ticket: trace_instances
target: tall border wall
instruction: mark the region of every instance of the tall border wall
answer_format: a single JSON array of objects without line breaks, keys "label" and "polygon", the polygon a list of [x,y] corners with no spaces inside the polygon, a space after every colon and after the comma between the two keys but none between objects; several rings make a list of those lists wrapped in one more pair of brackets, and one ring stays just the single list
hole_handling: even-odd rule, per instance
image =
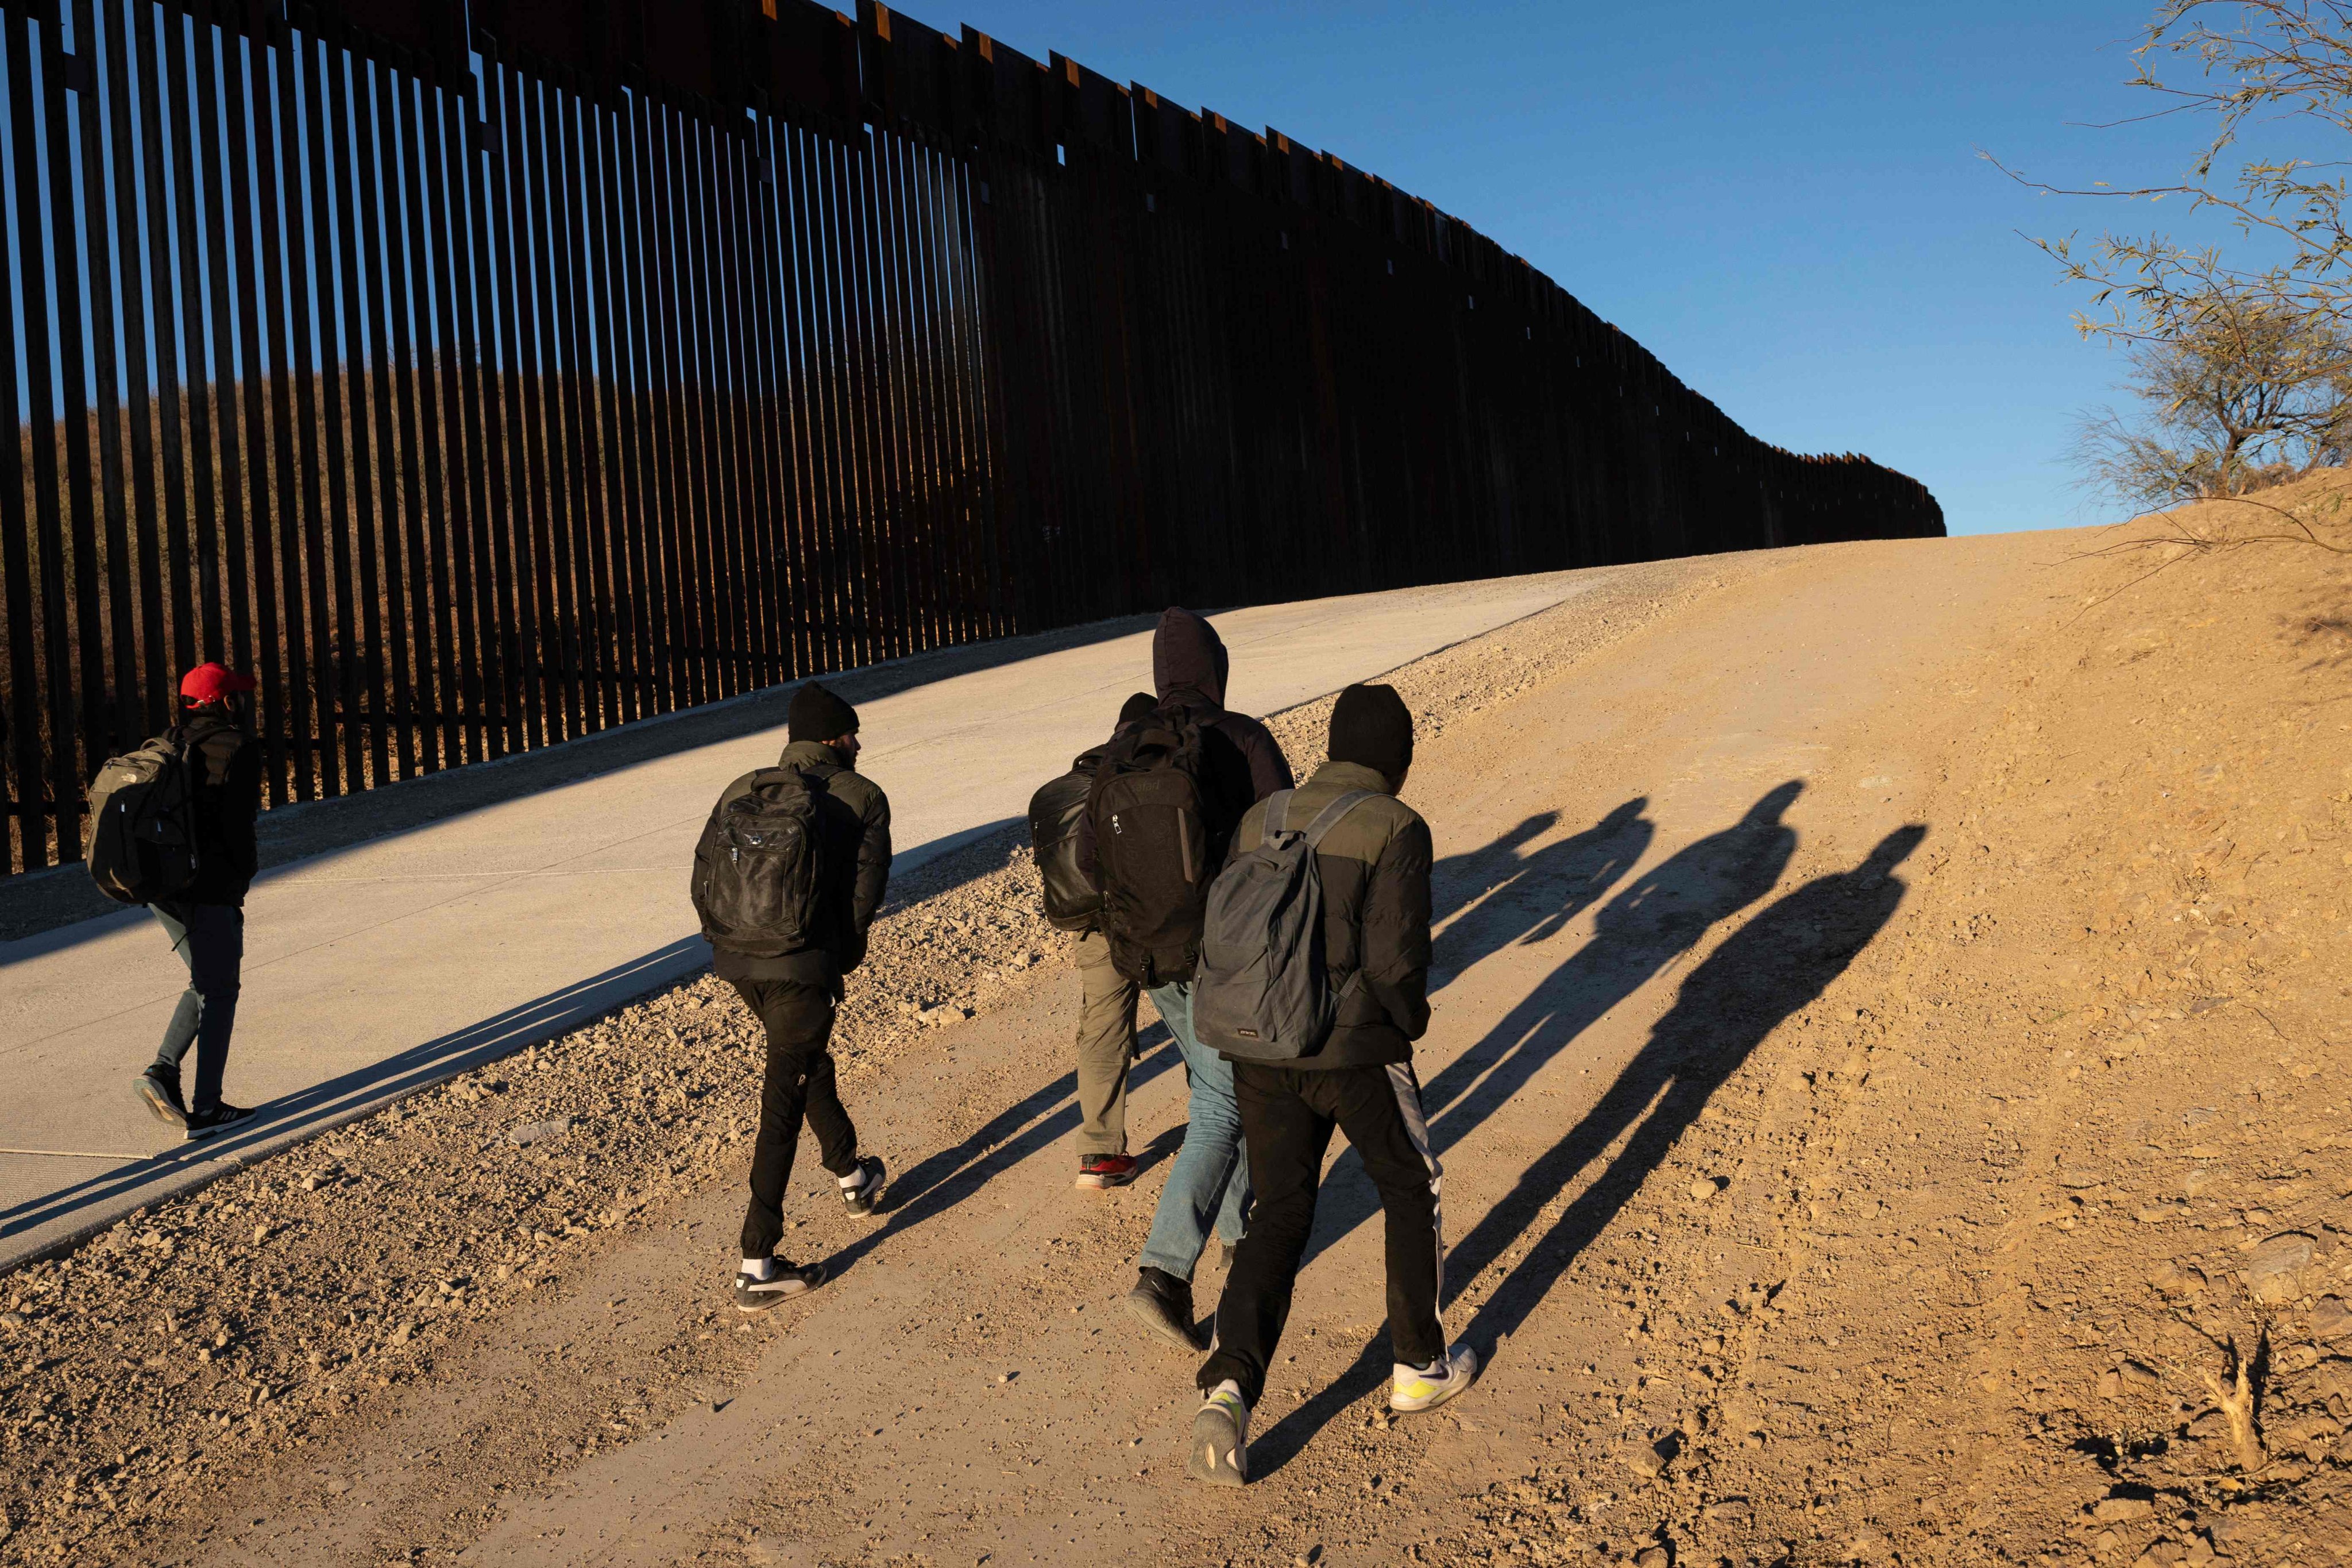
[{"label": "tall border wall", "polygon": [[8,872],[79,857],[85,784],[101,760],[167,723],[174,672],[210,657],[257,672],[270,801],[308,800],[526,750],[817,671],[1161,605],[1266,601],[1711,551],[1943,531],[1940,509],[1919,483],[1855,457],[1801,457],[1759,443],[1540,273],[1450,216],[1338,159],[1054,58],[1034,61],[971,30],[950,36],[869,4],[855,20],[801,0],[5,1],[0,12],[0,175],[11,235],[0,277],[0,405],[19,411],[20,439],[0,445],[0,692]]}]

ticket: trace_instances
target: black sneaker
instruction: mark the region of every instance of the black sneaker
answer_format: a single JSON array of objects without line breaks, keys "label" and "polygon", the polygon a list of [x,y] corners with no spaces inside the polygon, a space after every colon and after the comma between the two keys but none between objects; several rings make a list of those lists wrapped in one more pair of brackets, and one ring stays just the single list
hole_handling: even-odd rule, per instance
[{"label": "black sneaker", "polygon": [[780,1258],[772,1259],[772,1269],[769,1279],[762,1280],[739,1271],[734,1283],[735,1304],[740,1312],[753,1313],[767,1310],[786,1300],[807,1293],[821,1285],[826,1277],[823,1265],[798,1266]]},{"label": "black sneaker", "polygon": [[188,1115],[178,1079],[159,1066],[152,1066],[134,1079],[132,1087],[142,1101],[159,1121],[184,1130],[188,1126]]},{"label": "black sneaker", "polygon": [[859,1161],[859,1172],[864,1179],[860,1185],[841,1189],[845,1204],[851,1214],[871,1217],[879,1211],[887,1184],[887,1170],[884,1163],[878,1156],[862,1156]]},{"label": "black sneaker", "polygon": [[251,1119],[255,1113],[251,1109],[237,1107],[223,1102],[207,1111],[191,1111],[186,1113],[184,1141],[194,1142],[208,1138]]},{"label": "black sneaker", "polygon": [[1124,1299],[1127,1308],[1154,1332],[1192,1354],[1202,1352],[1207,1346],[1195,1329],[1191,1285],[1154,1267],[1146,1265],[1139,1269],[1138,1283]]}]

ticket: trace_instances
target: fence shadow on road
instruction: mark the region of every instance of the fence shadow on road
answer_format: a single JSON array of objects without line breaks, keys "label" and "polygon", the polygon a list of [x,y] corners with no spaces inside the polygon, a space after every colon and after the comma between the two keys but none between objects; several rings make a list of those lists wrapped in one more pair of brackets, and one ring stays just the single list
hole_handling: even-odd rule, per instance
[{"label": "fence shadow on road", "polygon": [[709,962],[708,945],[697,935],[670,944],[474,1024],[256,1108],[256,1117],[236,1132],[203,1142],[183,1144],[0,1210],[0,1258],[12,1251],[5,1238],[63,1223],[66,1228],[41,1249],[66,1241],[134,1208],[194,1186],[359,1118],[452,1076],[504,1058],[695,972]]},{"label": "fence shadow on road", "polygon": [[[1452,1337],[1473,1343],[1488,1361],[1656,1168],[1715,1092],[1782,1020],[1819,997],[1891,920],[1908,888],[1895,871],[1926,837],[1927,827],[1914,823],[1890,834],[1854,868],[1817,878],[1759,911],[1693,969],[1647,1042],[1594,1105],[1446,1253],[1449,1301],[1516,1246],[1526,1253],[1488,1292],[1467,1323],[1450,1324]],[[1480,1049],[1523,1021],[1528,1032],[1513,1037],[1521,1059],[1548,1060],[1599,1015],[1579,984],[1608,992],[1631,971],[1654,973],[1656,964],[1639,950],[1619,960],[1593,950],[1630,936],[1605,924],[1601,933],[1560,968]],[[1381,1385],[1391,1353],[1384,1327],[1343,1375],[1271,1429],[1253,1453],[1264,1471],[1294,1456],[1328,1421]],[[1785,864],[1786,855],[1758,845],[1761,858],[1733,852],[1726,863],[1753,876]],[[1544,1212],[1579,1176],[1605,1157],[1606,1165],[1537,1236]],[[1726,898],[1756,884],[1736,879],[1717,886]],[[1765,835],[1765,820],[1753,810],[1740,826]],[[1622,897],[1641,900],[1658,880],[1654,876]],[[1490,1105],[1491,1076],[1477,1087],[1476,1104]],[[1669,928],[1681,932],[1699,909]],[[1675,947],[1685,952],[1703,924]],[[1456,1099],[1456,1116],[1473,1102]],[[1444,1140],[1458,1143],[1463,1127]]]}]

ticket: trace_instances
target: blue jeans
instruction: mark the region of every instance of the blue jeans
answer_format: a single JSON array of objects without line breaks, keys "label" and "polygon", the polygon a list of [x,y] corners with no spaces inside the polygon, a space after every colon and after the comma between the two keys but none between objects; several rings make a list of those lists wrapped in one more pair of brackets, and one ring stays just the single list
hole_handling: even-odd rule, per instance
[{"label": "blue jeans", "polygon": [[1212,1227],[1227,1242],[1238,1244],[1245,1228],[1252,1196],[1231,1064],[1197,1043],[1192,1025],[1192,985],[1181,984],[1154,987],[1150,994],[1183,1057],[1190,1089],[1188,1124],[1139,1262],[1189,1282]]},{"label": "blue jeans", "polygon": [[189,982],[167,1026],[153,1065],[175,1085],[181,1081],[182,1063],[193,1044],[196,1056],[195,1081],[185,1104],[191,1111],[209,1111],[218,1106],[239,994],[244,919],[242,910],[232,906],[158,901],[149,907],[189,973]]}]

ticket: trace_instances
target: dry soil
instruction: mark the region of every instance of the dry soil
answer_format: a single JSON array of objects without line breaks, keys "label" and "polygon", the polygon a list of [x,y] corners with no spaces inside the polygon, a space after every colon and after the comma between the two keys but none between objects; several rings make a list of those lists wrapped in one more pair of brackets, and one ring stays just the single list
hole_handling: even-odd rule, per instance
[{"label": "dry soil", "polygon": [[[0,1562],[752,1563],[2336,1563],[2352,1555],[2352,1112],[2344,1077],[2352,1034],[2352,571],[2310,546],[2084,555],[2128,533],[1842,546],[1661,564],[1397,674],[1423,730],[1409,799],[1431,818],[1440,851],[1434,1021],[1418,1063],[1445,1173],[1449,1328],[1489,1360],[1478,1388],[1431,1417],[1387,1416],[1377,1207],[1355,1161],[1339,1152],[1281,1363],[1253,1423],[1255,1484],[1210,1494],[1181,1479],[1192,1368],[1118,1309],[1182,1120],[1181,1075],[1148,1011],[1130,1126],[1147,1173],[1119,1193],[1075,1192],[1067,1058],[1076,985],[1011,837],[926,867],[896,893],[839,1033],[846,1098],[896,1179],[881,1222],[852,1220],[804,1151],[788,1250],[835,1272],[807,1301],[740,1321],[726,1297],[760,1051],[740,1004],[709,975],[124,1223],[78,1252],[0,1279]],[[1312,763],[1328,704],[1276,719],[1294,762]]]}]

